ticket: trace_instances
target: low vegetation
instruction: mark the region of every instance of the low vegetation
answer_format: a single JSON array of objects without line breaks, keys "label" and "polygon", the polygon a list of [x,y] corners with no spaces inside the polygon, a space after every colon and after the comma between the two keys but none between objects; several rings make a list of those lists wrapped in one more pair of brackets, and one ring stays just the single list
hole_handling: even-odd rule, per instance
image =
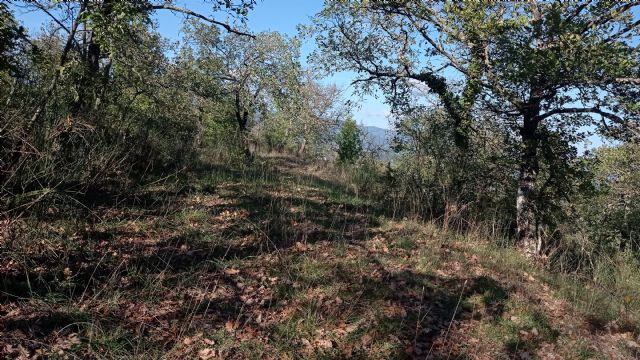
[{"label": "low vegetation", "polygon": [[351,191],[351,176],[300,163],[294,158],[260,158],[254,165],[239,170],[212,164],[185,175],[183,179],[152,184],[126,196],[114,196],[72,215],[52,208],[46,220],[20,219],[11,224],[11,242],[4,236],[2,260],[2,352],[8,357],[113,358],[350,358],[521,358],[554,355],[562,358],[587,359],[637,356],[640,308],[637,271],[615,270],[615,281],[603,283],[575,275],[553,273],[536,266],[517,252],[480,234],[444,231],[440,225],[393,217],[390,211]]}]

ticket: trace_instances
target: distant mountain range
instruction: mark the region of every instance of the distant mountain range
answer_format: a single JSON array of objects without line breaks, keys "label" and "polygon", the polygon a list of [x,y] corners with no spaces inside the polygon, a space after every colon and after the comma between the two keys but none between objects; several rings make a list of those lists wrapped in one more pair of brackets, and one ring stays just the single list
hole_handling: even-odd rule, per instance
[{"label": "distant mountain range", "polygon": [[364,136],[364,141],[367,142],[374,147],[379,148],[385,150],[389,150],[390,148],[393,132],[390,130],[374,126],[359,125],[360,129],[361,129]]},{"label": "distant mountain range", "polygon": [[[394,134],[393,130],[386,129],[374,126],[358,125],[362,132],[364,139],[364,148],[368,150],[377,150],[381,160],[389,160],[396,156],[391,147],[392,139]],[[337,133],[342,125],[342,122],[336,126],[335,132]]]}]

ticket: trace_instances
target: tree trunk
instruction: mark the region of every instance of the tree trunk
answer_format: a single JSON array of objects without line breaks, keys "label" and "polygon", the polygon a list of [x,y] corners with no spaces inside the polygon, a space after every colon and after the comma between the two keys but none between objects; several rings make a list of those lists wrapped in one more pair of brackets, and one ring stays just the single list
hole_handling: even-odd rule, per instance
[{"label": "tree trunk", "polygon": [[[25,130],[27,134],[31,133],[37,122],[40,118],[41,114],[47,103],[51,99],[56,87],[64,66],[67,61],[69,52],[71,51],[78,27],[80,22],[78,19],[82,17],[86,8],[85,4],[83,2],[77,15],[77,19],[73,23],[59,61],[59,68],[55,72],[46,93],[42,98],[30,120],[26,123]],[[23,143],[27,145],[27,142]]]},{"label": "tree trunk", "polygon": [[238,127],[244,155],[247,161],[253,161],[253,155],[249,148],[249,142],[247,130],[248,118],[249,114],[248,110],[243,107],[242,104],[239,91],[237,91],[235,95],[235,111],[236,119],[238,123]]},{"label": "tree trunk", "polygon": [[541,242],[539,236],[537,222],[536,190],[535,186],[538,172],[538,160],[537,156],[538,146],[537,130],[538,122],[534,115],[535,112],[529,112],[524,117],[524,125],[520,131],[523,145],[521,152],[521,162],[518,183],[518,189],[516,205],[517,215],[517,246],[529,257],[535,257],[540,253],[541,247]]},{"label": "tree trunk", "polygon": [[629,219],[628,215],[629,211],[629,204],[628,197],[626,193],[625,193],[620,196],[621,197],[621,201],[624,205],[623,212],[624,210],[623,217],[623,223],[620,228],[620,232],[621,238],[619,248],[621,252],[624,252],[627,248],[628,243],[631,238],[631,233],[629,223]]},{"label": "tree trunk", "polygon": [[303,137],[299,147],[297,154],[298,157],[302,157],[304,153],[306,145],[306,139],[304,138]]}]

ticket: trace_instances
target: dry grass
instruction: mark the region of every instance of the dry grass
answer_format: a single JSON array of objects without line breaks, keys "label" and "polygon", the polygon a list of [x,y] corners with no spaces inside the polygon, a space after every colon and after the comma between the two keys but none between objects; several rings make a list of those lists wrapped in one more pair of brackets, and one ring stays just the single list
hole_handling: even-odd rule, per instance
[{"label": "dry grass", "polygon": [[637,349],[637,329],[631,325],[635,315],[624,310],[601,324],[567,295],[571,280],[567,276],[551,275],[531,265],[512,251],[492,246],[486,242],[444,233],[434,225],[387,219],[384,210],[340,184],[340,176],[285,159],[271,158],[254,167],[236,171],[218,165],[193,173],[188,186],[157,184],[128,198],[106,198],[91,205],[92,221],[68,218],[54,208],[46,221],[22,219],[3,237],[0,269],[2,280],[0,299],[0,353],[5,357],[78,358],[255,359],[334,358],[387,359],[410,358],[452,359],[547,358],[633,358]]}]

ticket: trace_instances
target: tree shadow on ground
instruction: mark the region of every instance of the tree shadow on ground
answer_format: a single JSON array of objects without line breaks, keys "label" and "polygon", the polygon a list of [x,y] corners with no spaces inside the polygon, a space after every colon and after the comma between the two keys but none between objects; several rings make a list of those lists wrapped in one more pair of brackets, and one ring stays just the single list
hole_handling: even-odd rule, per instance
[{"label": "tree shadow on ground", "polygon": [[[145,233],[118,227],[95,229],[93,220],[88,221],[88,227],[78,226],[81,240],[75,248],[68,249],[63,258],[37,253],[29,253],[29,264],[37,264],[39,269],[28,268],[3,274],[2,291],[10,297],[44,296],[51,291],[51,283],[63,278],[61,265],[79,271],[73,275],[79,286],[86,286],[85,281],[109,277],[110,258],[103,264],[89,267],[104,255],[104,249],[100,249],[96,243],[100,241],[113,241],[118,251],[127,256],[126,263],[145,264],[148,269],[164,268],[163,263],[178,271],[188,268],[187,263],[196,268],[200,261],[217,257],[238,258],[250,257],[275,248],[286,247],[299,242],[309,243],[347,238],[352,240],[368,238],[371,233],[370,229],[378,225],[376,217],[367,210],[351,205],[328,200],[322,201],[296,196],[278,196],[265,192],[242,194],[242,189],[236,189],[225,196],[235,202],[229,205],[201,206],[213,217],[226,211],[247,211],[248,217],[235,219],[224,228],[206,228],[201,230],[181,229],[177,233],[162,237],[150,244],[122,243],[117,239],[142,237]],[[156,190],[125,195],[113,193],[88,193],[83,199],[84,207],[92,211],[98,211],[104,216],[113,216],[119,221],[154,219],[165,221],[185,206],[177,190]],[[197,169],[201,172],[216,172],[223,178],[233,179],[240,177],[254,179],[269,176],[276,178],[284,176],[280,171],[273,169],[250,169],[241,171],[218,165]],[[252,241],[238,244],[220,244],[211,242],[211,235],[218,239],[229,239],[253,236]],[[57,212],[44,220],[51,221],[63,219],[64,214]],[[324,186],[339,188],[338,184],[327,182]],[[182,245],[187,245],[190,251],[181,252]],[[323,179],[308,176],[321,184]]]},{"label": "tree shadow on ground", "polygon": [[[141,237],[139,233],[116,227],[103,230],[89,229],[82,233],[83,248],[69,249],[62,257],[29,254],[32,264],[38,264],[46,270],[31,268],[2,274],[0,305],[0,331],[10,344],[24,346],[31,351],[42,345],[52,347],[60,336],[78,333],[86,337],[89,328],[98,327],[104,332],[116,334],[123,343],[148,342],[150,347],[167,350],[179,345],[180,336],[194,331],[228,331],[232,337],[245,334],[268,343],[289,342],[278,331],[294,303],[301,307],[300,296],[322,283],[340,288],[341,303],[317,310],[329,326],[330,315],[345,319],[366,318],[373,307],[390,305],[367,320],[356,336],[361,345],[352,349],[354,358],[370,358],[371,341],[394,342],[394,358],[428,357],[432,359],[467,358],[465,351],[451,336],[457,322],[472,315],[466,304],[472,297],[481,296],[490,317],[500,317],[510,293],[491,277],[456,278],[391,269],[361,246],[379,234],[379,215],[386,210],[367,205],[358,205],[325,197],[307,197],[290,189],[247,189],[240,183],[227,188],[221,197],[230,202],[190,205],[190,211],[202,211],[208,216],[180,223],[173,217],[184,203],[183,195],[167,192],[124,199],[108,198],[91,206],[120,211],[122,219],[140,219],[138,212],[160,219],[170,230],[152,239]],[[363,262],[363,269],[356,271],[344,257],[327,258],[323,265],[327,272],[306,278],[296,273],[312,255],[306,255],[307,246],[327,250],[350,245],[356,250],[354,262]],[[258,170],[248,173],[217,166],[197,171],[217,171],[220,178],[231,179],[241,176],[259,179],[283,177],[281,172]],[[16,314],[22,301],[38,299],[52,306],[35,310],[23,309]],[[339,185],[309,175],[305,183],[336,189]],[[291,352],[309,355],[301,343],[286,344]],[[168,198],[174,198],[170,211],[157,209],[158,204],[166,204]],[[229,353],[229,358],[240,358],[240,353]],[[344,353],[334,353],[332,358],[341,358]],[[203,196],[211,193],[195,189]],[[302,285],[290,280],[299,279]]]},{"label": "tree shadow on ground", "polygon": [[[500,317],[510,294],[499,282],[490,277],[484,276],[463,278],[421,274],[406,270],[398,273],[384,275],[380,278],[370,278],[365,281],[363,296],[378,300],[387,301],[402,306],[403,311],[393,313],[385,321],[396,323],[397,327],[384,325],[381,329],[390,328],[388,335],[395,335],[404,343],[410,344],[410,351],[404,354],[398,353],[398,357],[436,359],[464,359],[469,358],[464,346],[457,337],[455,331],[459,323],[474,317],[474,309],[469,305],[469,301],[476,296],[481,296],[487,309],[491,309],[489,316]],[[384,295],[376,299],[380,294]]]}]

